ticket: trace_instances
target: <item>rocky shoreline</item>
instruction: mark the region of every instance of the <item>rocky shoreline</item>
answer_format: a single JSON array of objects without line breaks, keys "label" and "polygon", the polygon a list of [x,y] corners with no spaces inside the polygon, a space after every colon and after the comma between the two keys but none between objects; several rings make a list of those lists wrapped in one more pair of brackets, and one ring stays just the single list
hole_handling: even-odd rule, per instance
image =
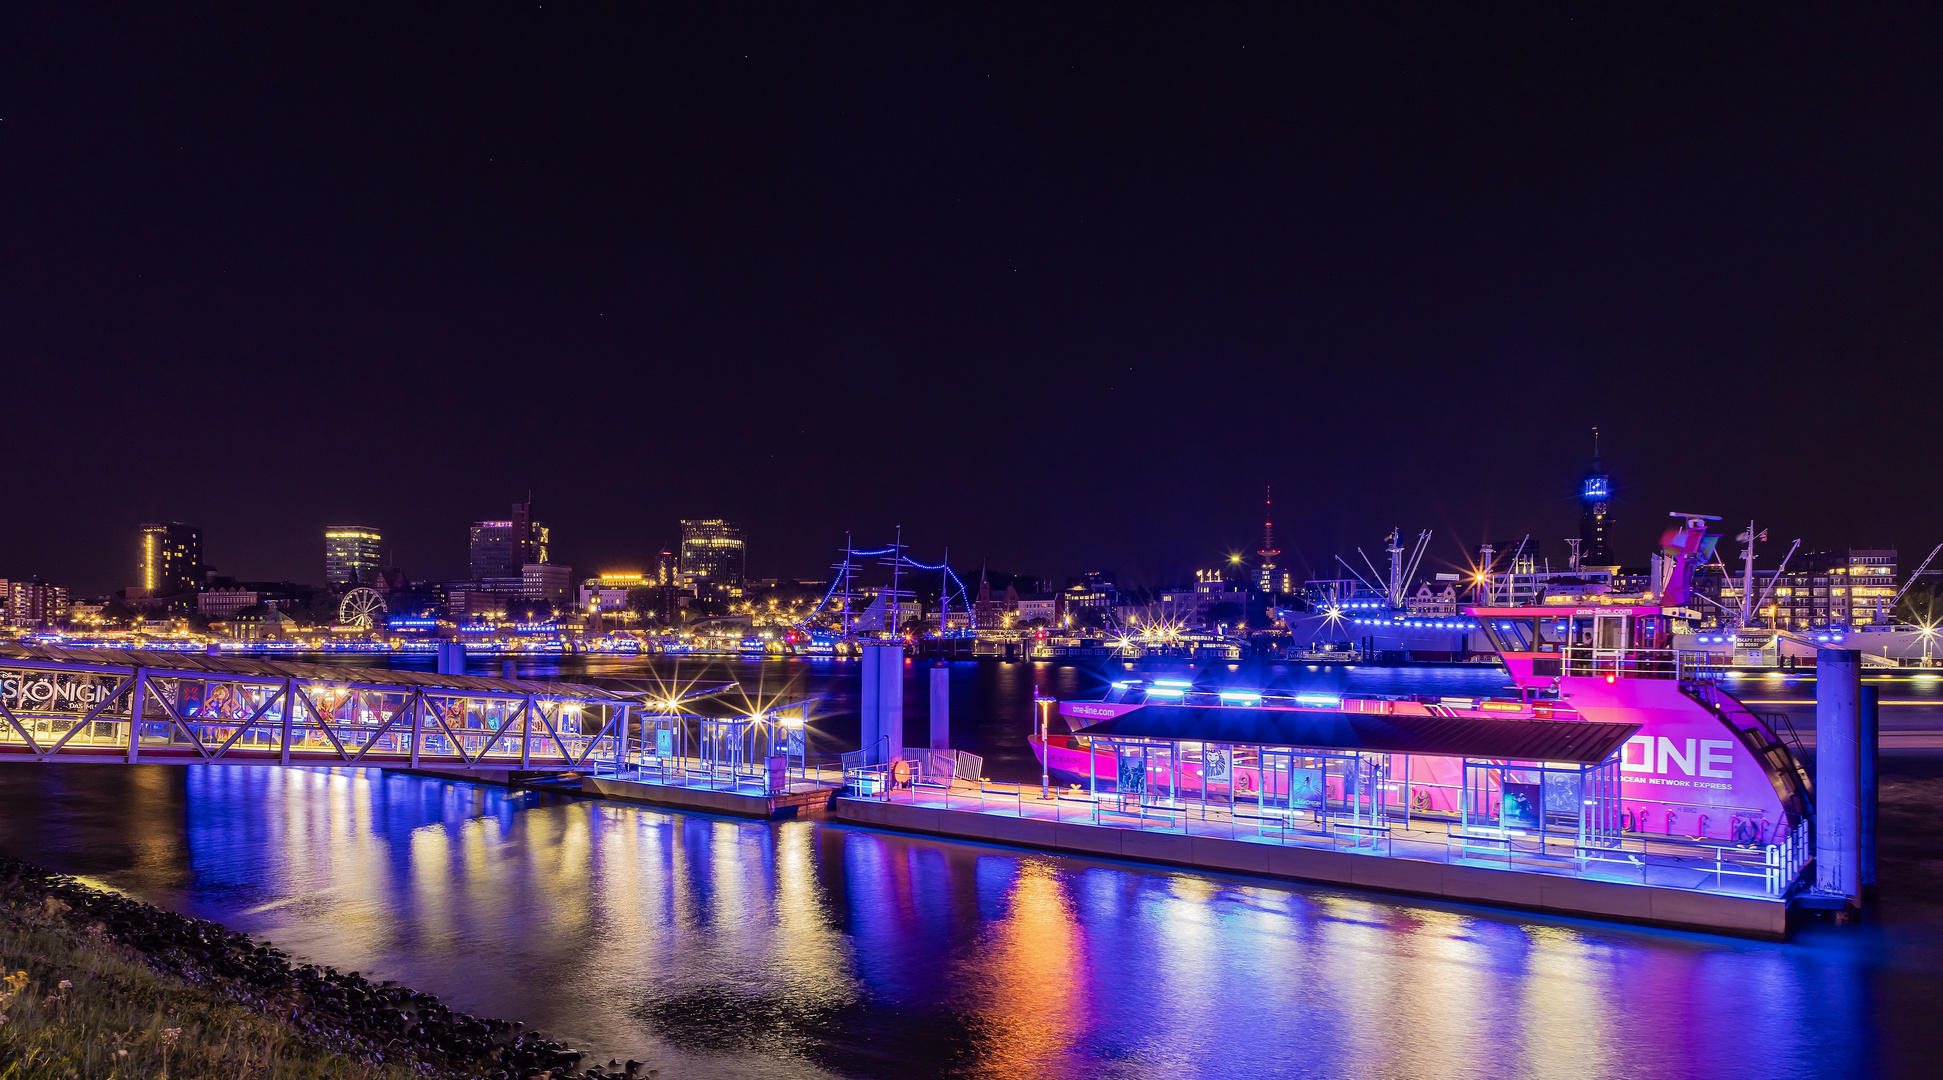
[{"label": "rocky shoreline", "polygon": [[[510,1021],[478,1017],[452,1010],[431,995],[324,966],[294,963],[282,951],[211,922],[180,915],[14,860],[0,859],[0,915],[15,929],[57,933],[81,951],[111,949],[136,955],[152,971],[189,991],[207,990],[293,1032],[296,1041],[316,1051],[369,1066],[404,1066],[421,1077],[490,1080],[645,1078],[656,1074],[637,1061],[582,1067],[583,1053]],[[61,972],[22,970],[23,985],[53,980]]]}]

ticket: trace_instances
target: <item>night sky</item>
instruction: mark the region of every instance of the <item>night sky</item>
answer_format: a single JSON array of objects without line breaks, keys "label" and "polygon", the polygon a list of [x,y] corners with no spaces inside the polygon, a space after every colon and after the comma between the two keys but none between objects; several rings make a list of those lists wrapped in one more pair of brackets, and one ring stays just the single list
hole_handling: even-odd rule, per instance
[{"label": "night sky", "polygon": [[463,575],[466,525],[532,492],[561,558],[583,571],[645,566],[686,515],[740,518],[753,576],[820,576],[845,536],[881,543],[900,524],[918,557],[1060,578],[1097,566],[1152,584],[1258,546],[1262,485],[1274,484],[1283,565],[1327,572],[1333,552],[1377,548],[1390,525],[1437,530],[1430,564],[1530,532],[1561,563],[1595,423],[1618,487],[1618,554],[1640,565],[1671,509],[1758,518],[1782,543],[1902,547],[1906,567],[1943,538],[1936,451],[1943,334],[1943,8],[1818,11],[1763,5],[1542,5],[1460,15],[1452,5],[865,6],[21,4],[0,6],[0,427],[6,446],[0,576],[39,574],[93,594],[133,580],[135,524],[169,518],[203,526],[208,560],[228,575],[320,581],[323,524],[371,523],[413,578]]}]

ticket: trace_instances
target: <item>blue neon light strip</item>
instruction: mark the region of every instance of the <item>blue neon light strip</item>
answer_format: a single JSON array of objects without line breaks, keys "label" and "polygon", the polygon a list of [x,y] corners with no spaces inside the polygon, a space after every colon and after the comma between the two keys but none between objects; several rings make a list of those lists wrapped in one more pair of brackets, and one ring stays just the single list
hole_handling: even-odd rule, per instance
[{"label": "blue neon light strip", "polygon": [[[947,564],[924,564],[906,556],[900,556],[900,563],[909,568],[931,572],[942,572],[956,588],[968,625],[975,621],[968,591],[964,583]],[[896,548],[887,547],[868,551],[847,551],[846,564],[852,559],[878,557],[890,554]],[[843,577],[839,575],[834,575],[826,594],[810,614],[814,616],[826,608]],[[949,602],[951,590],[941,589],[941,604],[949,621]]]}]

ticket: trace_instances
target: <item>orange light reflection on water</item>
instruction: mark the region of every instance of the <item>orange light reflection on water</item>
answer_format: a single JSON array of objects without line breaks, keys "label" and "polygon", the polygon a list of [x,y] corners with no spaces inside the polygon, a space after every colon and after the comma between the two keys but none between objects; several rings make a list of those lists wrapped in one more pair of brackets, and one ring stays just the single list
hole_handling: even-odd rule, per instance
[{"label": "orange light reflection on water", "polygon": [[981,988],[970,1006],[972,1025],[980,1052],[971,1074],[992,1077],[1060,1076],[1068,1049],[1092,1029],[1086,941],[1064,881],[1051,860],[1025,859],[1007,899],[1007,911],[992,926],[967,964],[970,984]]}]

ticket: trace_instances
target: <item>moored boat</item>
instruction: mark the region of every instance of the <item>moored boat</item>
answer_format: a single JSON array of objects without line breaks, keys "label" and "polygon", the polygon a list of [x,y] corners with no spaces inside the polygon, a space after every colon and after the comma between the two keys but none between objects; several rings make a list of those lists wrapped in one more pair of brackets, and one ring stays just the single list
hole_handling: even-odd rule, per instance
[{"label": "moored boat", "polygon": [[1516,820],[1589,806],[1597,783],[1621,833],[1685,837],[1743,845],[1777,843],[1809,814],[1812,796],[1797,742],[1784,715],[1755,713],[1724,688],[1716,656],[1674,646],[1698,616],[1687,604],[1692,576],[1712,544],[1705,517],[1687,516],[1661,540],[1665,578],[1653,602],[1466,608],[1465,613],[1505,667],[1511,683],[1497,696],[1481,698],[1314,694],[1207,684],[1188,679],[1126,680],[1100,701],[1065,701],[1057,707],[1073,733],[1032,739],[1035,752],[1062,783],[1100,791],[1163,792],[1169,799],[1297,805],[1297,787],[1319,803],[1362,799],[1416,813],[1457,815],[1488,802],[1493,820]]}]

